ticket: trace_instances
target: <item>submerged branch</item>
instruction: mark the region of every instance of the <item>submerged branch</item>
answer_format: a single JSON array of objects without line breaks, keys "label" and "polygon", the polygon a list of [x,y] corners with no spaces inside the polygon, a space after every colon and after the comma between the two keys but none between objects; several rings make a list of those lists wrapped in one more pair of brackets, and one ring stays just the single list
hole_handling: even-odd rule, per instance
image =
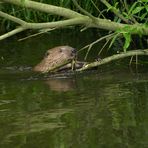
[{"label": "submerged branch", "polygon": [[94,67],[95,67],[108,63],[113,61],[116,60],[131,56],[147,55],[148,55],[148,49],[144,49],[146,50],[134,50],[123,53],[118,54],[108,57],[92,63],[88,64],[81,68],[76,70],[77,71],[82,71],[93,68]]}]

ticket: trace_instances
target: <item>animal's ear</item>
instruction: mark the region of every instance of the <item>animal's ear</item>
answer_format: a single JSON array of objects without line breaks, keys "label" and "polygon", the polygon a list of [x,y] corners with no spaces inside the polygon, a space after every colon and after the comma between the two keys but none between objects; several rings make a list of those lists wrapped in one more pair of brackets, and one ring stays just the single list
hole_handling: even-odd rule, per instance
[{"label": "animal's ear", "polygon": [[62,52],[67,49],[64,47],[60,47],[60,52]]}]

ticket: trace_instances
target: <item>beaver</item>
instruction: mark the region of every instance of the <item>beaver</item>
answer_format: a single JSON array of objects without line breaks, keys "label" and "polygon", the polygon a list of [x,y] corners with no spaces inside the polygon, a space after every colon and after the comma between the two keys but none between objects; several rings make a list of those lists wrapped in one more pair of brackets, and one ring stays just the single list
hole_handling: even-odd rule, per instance
[{"label": "beaver", "polygon": [[33,68],[34,71],[44,73],[51,72],[58,69],[59,67],[60,71],[62,69],[68,68],[66,67],[70,67],[73,65],[71,64],[74,59],[76,59],[76,49],[72,47],[68,46],[59,46],[48,50],[45,55],[44,59],[38,64]]}]

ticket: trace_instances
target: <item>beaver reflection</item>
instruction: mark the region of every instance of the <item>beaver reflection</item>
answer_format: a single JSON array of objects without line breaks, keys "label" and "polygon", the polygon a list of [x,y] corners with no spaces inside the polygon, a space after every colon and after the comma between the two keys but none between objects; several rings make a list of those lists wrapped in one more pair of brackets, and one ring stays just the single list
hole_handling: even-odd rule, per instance
[{"label": "beaver reflection", "polygon": [[48,84],[51,90],[60,92],[64,92],[74,90],[75,86],[75,80],[73,79],[49,79],[51,80],[47,80],[46,83],[47,84]]},{"label": "beaver reflection", "polygon": [[48,50],[45,55],[44,59],[37,65],[32,69],[35,71],[44,73],[52,71],[58,68],[59,67],[64,66],[69,63],[75,58],[76,54],[76,50],[73,48],[69,46],[59,46]]}]

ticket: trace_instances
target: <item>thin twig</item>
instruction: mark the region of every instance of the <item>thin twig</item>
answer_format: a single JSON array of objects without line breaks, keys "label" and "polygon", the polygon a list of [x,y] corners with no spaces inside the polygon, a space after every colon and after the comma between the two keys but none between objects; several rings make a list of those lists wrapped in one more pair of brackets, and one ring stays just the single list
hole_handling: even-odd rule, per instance
[{"label": "thin twig", "polygon": [[92,15],[84,9],[78,4],[76,0],[72,0],[75,6],[83,13],[87,16],[89,17],[94,21],[96,21],[97,18]]},{"label": "thin twig", "polygon": [[100,50],[98,54],[99,56],[103,50],[108,43],[109,41],[108,39]]},{"label": "thin twig", "polygon": [[116,8],[111,5],[105,0],[101,0],[102,3],[108,8],[117,16],[122,20],[128,24],[129,24],[129,20],[124,17]]},{"label": "thin twig", "polygon": [[129,64],[131,66],[133,59],[134,56],[131,56]]},{"label": "thin twig", "polygon": [[101,16],[105,19],[106,19],[104,15],[102,13],[93,1],[94,0],[91,0],[92,5],[94,6],[99,13],[99,16],[103,15]]},{"label": "thin twig", "polygon": [[136,53],[136,70],[138,70],[138,55]]},{"label": "thin twig", "polygon": [[90,46],[92,46],[101,41],[105,39],[110,38],[116,34],[114,33],[107,35],[102,37],[91,43],[85,46],[78,51],[79,52],[80,52],[85,49],[89,47]]},{"label": "thin twig", "polygon": [[50,29],[45,29],[40,32],[36,33],[32,35],[30,35],[26,37],[20,39],[17,41],[22,41],[32,37],[34,37],[47,32],[50,31],[55,30],[57,28],[54,28]]},{"label": "thin twig", "polygon": [[[90,44],[89,44],[82,48],[77,52],[79,52],[85,49],[85,48],[89,48],[87,50],[87,52],[85,56],[84,60],[86,60],[91,49],[93,45],[103,40],[103,39],[107,39],[108,37],[107,44],[111,38],[115,33],[111,33],[113,34],[110,34],[98,39],[98,40],[95,41]],[[101,52],[102,51],[106,44],[106,42],[103,47],[101,48]],[[100,52],[99,51],[99,53],[100,53]]]},{"label": "thin twig", "polygon": [[90,45],[84,58],[84,60],[86,60],[90,51],[92,47],[92,45]]}]

